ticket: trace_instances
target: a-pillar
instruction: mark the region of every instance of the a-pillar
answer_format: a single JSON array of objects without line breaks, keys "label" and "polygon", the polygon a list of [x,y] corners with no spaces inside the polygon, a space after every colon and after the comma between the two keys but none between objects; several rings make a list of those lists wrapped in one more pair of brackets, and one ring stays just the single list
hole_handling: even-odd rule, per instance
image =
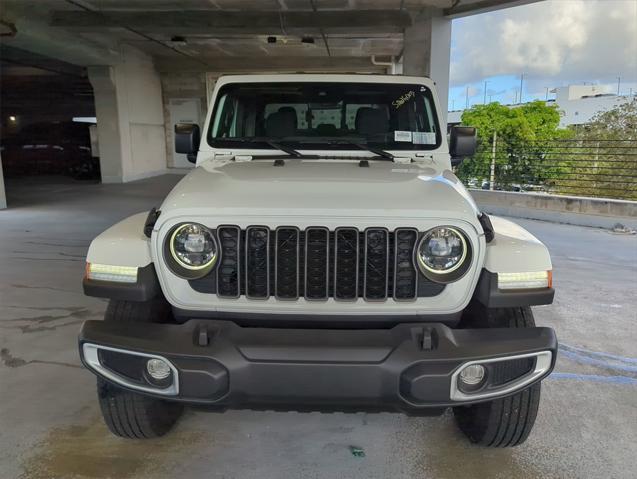
[{"label": "a-pillar", "polygon": [[94,90],[102,183],[118,183],[132,181],[164,173],[167,167],[162,96],[160,77],[154,66],[150,57],[131,47],[123,46],[121,52],[121,62],[114,66],[93,66],[88,68],[89,78]]},{"label": "a-pillar", "polygon": [[442,127],[446,132],[446,122],[448,106],[449,77],[451,44],[451,19],[444,17],[442,10],[433,8],[426,8],[421,11],[412,13],[412,25],[404,30],[403,71],[404,75],[425,76],[430,78],[436,83],[441,111],[444,121]]}]

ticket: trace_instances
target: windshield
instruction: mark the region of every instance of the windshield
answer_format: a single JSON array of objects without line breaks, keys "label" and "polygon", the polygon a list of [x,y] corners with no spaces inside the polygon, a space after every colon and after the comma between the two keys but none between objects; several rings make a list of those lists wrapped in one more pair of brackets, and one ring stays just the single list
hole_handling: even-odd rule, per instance
[{"label": "windshield", "polygon": [[273,149],[276,144],[293,144],[296,148],[350,150],[362,144],[384,150],[428,150],[437,148],[442,140],[430,90],[423,85],[371,83],[289,82],[271,83],[236,83],[223,86],[219,91],[208,136],[208,140],[212,147]]}]

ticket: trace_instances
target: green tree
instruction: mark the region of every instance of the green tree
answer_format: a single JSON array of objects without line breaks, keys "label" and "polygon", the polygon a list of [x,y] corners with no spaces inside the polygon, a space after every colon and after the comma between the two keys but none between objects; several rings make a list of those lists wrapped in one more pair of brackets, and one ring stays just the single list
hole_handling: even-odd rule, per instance
[{"label": "green tree", "polygon": [[[587,196],[602,196],[623,199],[637,200],[637,100],[633,99],[609,110],[598,113],[590,122],[573,129],[577,154],[564,161],[570,172],[569,186],[563,189],[572,194]],[[555,185],[559,188],[564,186],[565,181],[557,181]]]},{"label": "green tree", "polygon": [[601,140],[630,141],[637,141],[637,99],[633,99],[632,101],[626,102],[612,109],[601,112],[592,118],[590,122],[581,127],[576,130],[577,138],[593,138]]},{"label": "green tree", "polygon": [[560,116],[555,106],[547,106],[544,102],[536,101],[512,108],[496,103],[477,105],[462,114],[462,124],[476,127],[478,131],[478,152],[475,157],[463,163],[458,170],[459,176],[465,180],[469,178],[489,179],[494,134],[497,134],[495,167],[496,173],[496,184],[508,190],[514,183],[529,184],[545,184],[555,173],[556,165],[551,162],[549,142],[569,137],[573,133],[559,128]]}]

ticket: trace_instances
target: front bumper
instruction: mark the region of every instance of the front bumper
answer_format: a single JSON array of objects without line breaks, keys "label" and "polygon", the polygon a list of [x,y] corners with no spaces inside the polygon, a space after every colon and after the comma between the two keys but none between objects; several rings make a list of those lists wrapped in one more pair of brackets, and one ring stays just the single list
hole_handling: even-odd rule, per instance
[{"label": "front bumper", "polygon": [[[440,323],[401,324],[389,329],[363,330],[282,329],[241,327],[229,321],[192,320],[180,325],[86,321],[79,336],[80,353],[83,363],[95,374],[124,388],[161,398],[228,408],[317,409],[362,409],[401,410],[408,412],[473,403],[510,395],[546,377],[554,367],[558,342],[551,328],[454,330]],[[461,369],[475,361],[486,367],[485,385],[472,392],[461,386],[458,376]],[[152,357],[165,359],[171,367],[170,384],[154,385],[145,372],[146,361]]]}]

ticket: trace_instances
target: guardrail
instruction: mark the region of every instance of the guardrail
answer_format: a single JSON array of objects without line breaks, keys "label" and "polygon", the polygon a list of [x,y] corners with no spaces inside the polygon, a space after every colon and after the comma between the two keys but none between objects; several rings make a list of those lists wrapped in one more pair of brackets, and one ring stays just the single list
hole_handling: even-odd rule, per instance
[{"label": "guardrail", "polygon": [[527,192],[542,192],[552,194],[632,200],[637,200],[637,140],[561,140],[526,142],[522,144],[496,143],[495,150],[492,144],[481,144],[475,156],[464,161],[458,169],[457,174],[464,183],[470,187],[489,190]]}]

